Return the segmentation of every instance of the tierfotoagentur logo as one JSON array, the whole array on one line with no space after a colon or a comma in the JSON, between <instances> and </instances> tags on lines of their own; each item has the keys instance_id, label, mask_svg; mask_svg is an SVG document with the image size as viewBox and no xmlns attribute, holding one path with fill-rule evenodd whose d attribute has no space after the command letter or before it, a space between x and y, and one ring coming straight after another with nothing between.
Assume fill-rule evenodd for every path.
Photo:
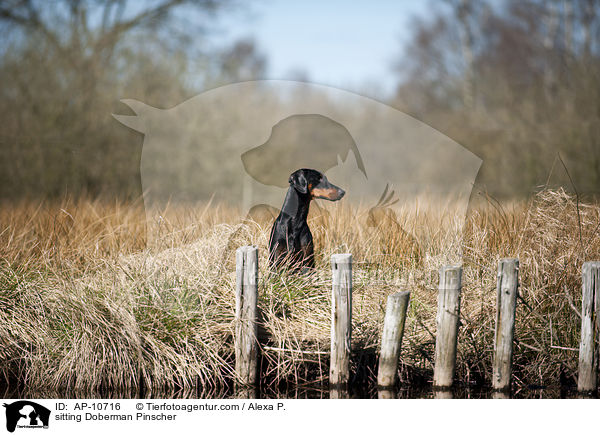
<instances>
[{"instance_id":1,"label":"tierfotoagentur logo","mask_svg":"<svg viewBox=\"0 0 600 435\"><path fill-rule=\"evenodd\" d=\"M357 226L376 236L378 228L390 228L412 247L410 255L417 260L425 256L436 255L435 263L460 263L462 258L462 231L473 184L482 160L450 138L420 121L383 103L343 90L315 84L275 80L266 80L232 84L207 91L170 109L162 110L132 99L122 100L136 115L112 115L121 123L144 134L140 169L147 223L147 244L167 248L177 247L164 242L169 235L169 222L162 212L177 203L229 204L239 209L246 220L268 228L278 214L287 190L289 175L299 168L311 168L321 172L346 192L342 205L320 200L313 205L313 219L325 219L333 214L336 208L366 206L367 213L357 217ZM397 219L400 212L433 216L447 205L452 205L457 217L451 221L440 216L439 228L447 227L450 234L435 254L422 251L419 236ZM229 258L238 246L252 241L242 240L244 225L232 230L221 258Z\"/></svg>"},{"instance_id":2,"label":"tierfotoagentur logo","mask_svg":"<svg viewBox=\"0 0 600 435\"><path fill-rule=\"evenodd\" d=\"M4 404L6 417L6 428L10 433L14 432L16 428L23 429L33 429L42 428L47 429L49 425L49 420L51 411L43 406L31 401L21 400L8 404Z\"/></svg>"}]
</instances>

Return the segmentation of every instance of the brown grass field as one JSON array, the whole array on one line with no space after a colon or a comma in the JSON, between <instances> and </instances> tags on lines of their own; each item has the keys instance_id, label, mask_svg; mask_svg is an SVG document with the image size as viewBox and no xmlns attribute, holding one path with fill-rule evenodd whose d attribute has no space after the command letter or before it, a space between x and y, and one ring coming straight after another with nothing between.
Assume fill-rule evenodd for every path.
<instances>
[{"instance_id":1,"label":"brown grass field","mask_svg":"<svg viewBox=\"0 0 600 435\"><path fill-rule=\"evenodd\" d=\"M340 204L319 215L313 213L309 222L315 239L318 270L314 277L271 274L265 264L270 222L241 222L238 211L222 206L171 207L162 214L161 246L146 247L145 211L141 201L135 203L77 200L38 204L28 202L5 204L0 210L0 382L30 390L84 394L146 390L161 391L198 388L215 392L231 384L233 363L235 248L249 243L259 246L261 277L259 304L261 312L261 382L263 387L327 383L330 330L330 253L352 252L354 260L353 325L353 381L374 384L376 360L387 295L402 288L412 291L402 350L400 380L405 383L431 382L434 350L438 268L462 250L464 270L457 376L460 385L490 385L495 313L497 261L504 256L520 258L520 296L517 309L514 361L514 386L573 384L577 371L582 262L600 259L600 205L579 202L562 190L544 190L530 200L501 205L493 201L470 208L462 237L456 237L458 219L450 206L436 213L414 210L368 212Z\"/></svg>"}]
</instances>

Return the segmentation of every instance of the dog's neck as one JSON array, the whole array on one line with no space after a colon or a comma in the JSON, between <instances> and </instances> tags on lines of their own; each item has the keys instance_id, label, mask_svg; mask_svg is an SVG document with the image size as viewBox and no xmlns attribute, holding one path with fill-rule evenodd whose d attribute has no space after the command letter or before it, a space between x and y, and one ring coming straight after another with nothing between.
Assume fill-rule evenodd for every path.
<instances>
[{"instance_id":1,"label":"dog's neck","mask_svg":"<svg viewBox=\"0 0 600 435\"><path fill-rule=\"evenodd\" d=\"M305 221L308 215L310 202L310 195L306 194L300 194L294 187L290 187L287 192L281 212L291 217L295 221Z\"/></svg>"}]
</instances>

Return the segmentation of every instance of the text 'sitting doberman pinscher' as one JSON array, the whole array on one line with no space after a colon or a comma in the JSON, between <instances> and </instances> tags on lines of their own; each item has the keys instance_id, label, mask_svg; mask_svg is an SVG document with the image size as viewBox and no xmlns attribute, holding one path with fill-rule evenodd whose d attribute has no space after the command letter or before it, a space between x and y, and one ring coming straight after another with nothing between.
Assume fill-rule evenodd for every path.
<instances>
[{"instance_id":1,"label":"text 'sitting doberman pinscher'","mask_svg":"<svg viewBox=\"0 0 600 435\"><path fill-rule=\"evenodd\" d=\"M280 213L275 221L271 232L269 246L269 264L278 266L288 263L292 270L300 271L304 268L314 268L314 253L313 238L307 223L310 201L317 198L332 201L336 201L344 197L345 191L329 182L324 174L314 169L299 169L291 174L288 181L290 185L288 190Z\"/></svg>"}]
</instances>

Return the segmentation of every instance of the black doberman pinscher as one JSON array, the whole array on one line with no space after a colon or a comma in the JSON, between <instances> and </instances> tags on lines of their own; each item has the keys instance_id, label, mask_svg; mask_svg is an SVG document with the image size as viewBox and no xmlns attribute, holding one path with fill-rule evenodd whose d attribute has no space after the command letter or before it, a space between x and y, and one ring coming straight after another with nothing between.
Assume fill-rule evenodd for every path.
<instances>
[{"instance_id":1,"label":"black doberman pinscher","mask_svg":"<svg viewBox=\"0 0 600 435\"><path fill-rule=\"evenodd\" d=\"M291 174L288 181L290 185L288 190L280 213L275 221L270 235L269 252L269 265L278 267L286 263L295 271L314 267L314 251L312 235L306 221L309 210L310 201L317 198L336 201L344 197L345 191L330 183L324 174L312 169L299 169Z\"/></svg>"}]
</instances>

